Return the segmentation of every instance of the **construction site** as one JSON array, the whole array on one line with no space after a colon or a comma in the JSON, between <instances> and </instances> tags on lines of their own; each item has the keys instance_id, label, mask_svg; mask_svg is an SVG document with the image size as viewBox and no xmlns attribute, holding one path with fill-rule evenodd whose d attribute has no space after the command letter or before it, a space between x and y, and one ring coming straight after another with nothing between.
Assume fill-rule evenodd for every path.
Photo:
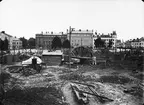
<instances>
[{"instance_id":1,"label":"construction site","mask_svg":"<svg viewBox=\"0 0 144 105\"><path fill-rule=\"evenodd\" d=\"M123 55L127 53L115 53L107 51L102 52L102 51L98 52L98 51L93 54L97 57L97 61L95 65L91 64L89 59L84 60L79 57L81 63L77 63L75 59L67 60L61 60L64 62L60 62L59 57L60 55L54 58L51 56L46 57L44 54L44 59L40 57L25 54L17 56L19 60L18 60L11 64L1 64L1 74L0 76L1 80L0 103L4 105L144 105L144 97L143 99L144 91L144 83L143 79L144 75L143 68L143 60L140 65L138 62L140 60L133 60L139 57L137 56L125 56ZM29 59L31 63L25 61ZM37 61L32 60L37 58ZM89 56L88 51L86 54Z\"/></svg>"}]
</instances>

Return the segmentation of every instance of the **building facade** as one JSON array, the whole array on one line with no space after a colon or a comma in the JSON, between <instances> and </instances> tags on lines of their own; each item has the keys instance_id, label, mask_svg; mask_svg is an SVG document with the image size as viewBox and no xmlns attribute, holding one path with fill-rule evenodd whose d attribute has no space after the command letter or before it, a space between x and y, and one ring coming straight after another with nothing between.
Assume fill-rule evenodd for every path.
<instances>
[{"instance_id":1,"label":"building facade","mask_svg":"<svg viewBox=\"0 0 144 105\"><path fill-rule=\"evenodd\" d=\"M15 37L12 37L10 40L10 49L14 49L17 50L22 48L22 41L19 39Z\"/></svg>"},{"instance_id":2,"label":"building facade","mask_svg":"<svg viewBox=\"0 0 144 105\"><path fill-rule=\"evenodd\" d=\"M2 40L6 40L4 39L7 38L9 43L9 49L18 49L22 48L22 41L21 41L17 38L10 35L6 33L4 32L6 31L2 31L1 33L0 31L0 37Z\"/></svg>"},{"instance_id":3,"label":"building facade","mask_svg":"<svg viewBox=\"0 0 144 105\"><path fill-rule=\"evenodd\" d=\"M4 39L7 38L9 42L10 40L12 37L12 36L6 33L4 32L6 31L2 31L1 33L0 31L0 37L2 40L6 40Z\"/></svg>"},{"instance_id":4,"label":"building facade","mask_svg":"<svg viewBox=\"0 0 144 105\"><path fill-rule=\"evenodd\" d=\"M135 39L137 40L132 40L131 43L132 48L138 48L143 47L144 49L144 39Z\"/></svg>"},{"instance_id":5,"label":"building facade","mask_svg":"<svg viewBox=\"0 0 144 105\"><path fill-rule=\"evenodd\" d=\"M49 32L43 33L43 32L39 34L36 34L36 48L38 48L42 47L42 49L49 49L50 51L52 43L54 37L56 37L56 36L60 38L62 43L67 39L67 35L65 34L62 33L64 32L59 33L55 33L51 32L50 34Z\"/></svg>"},{"instance_id":6,"label":"building facade","mask_svg":"<svg viewBox=\"0 0 144 105\"><path fill-rule=\"evenodd\" d=\"M127 41L125 41L125 47L127 48L131 48L131 41L129 40Z\"/></svg>"},{"instance_id":7,"label":"building facade","mask_svg":"<svg viewBox=\"0 0 144 105\"><path fill-rule=\"evenodd\" d=\"M93 30L84 30L78 29L80 30L75 30L71 31L71 45L73 48L80 46L83 46L92 47L93 32ZM67 32L68 33L67 38L69 41L69 36L70 34Z\"/></svg>"},{"instance_id":8,"label":"building facade","mask_svg":"<svg viewBox=\"0 0 144 105\"><path fill-rule=\"evenodd\" d=\"M125 43L124 42L120 40L116 40L116 48L125 47Z\"/></svg>"},{"instance_id":9,"label":"building facade","mask_svg":"<svg viewBox=\"0 0 144 105\"><path fill-rule=\"evenodd\" d=\"M101 40L105 41L106 46L108 46L110 40L111 42L112 40L113 45L112 43L112 48L115 48L116 47L116 43L117 37L116 31L114 31L111 33L106 35L104 34L98 34L96 32L93 36L93 42L92 40L93 44L93 48L95 48L95 44L94 44L96 39L99 37L101 38Z\"/></svg>"}]
</instances>

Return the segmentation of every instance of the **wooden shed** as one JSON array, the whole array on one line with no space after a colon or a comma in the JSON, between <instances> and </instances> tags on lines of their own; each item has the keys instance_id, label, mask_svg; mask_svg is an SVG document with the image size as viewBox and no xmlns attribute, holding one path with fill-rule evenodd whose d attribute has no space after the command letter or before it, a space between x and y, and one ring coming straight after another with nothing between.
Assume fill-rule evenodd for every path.
<instances>
[{"instance_id":1,"label":"wooden shed","mask_svg":"<svg viewBox=\"0 0 144 105\"><path fill-rule=\"evenodd\" d=\"M64 54L60 51L50 52L46 52L46 51L42 53L42 59L48 66L55 65L60 65L62 60L62 55Z\"/></svg>"}]
</instances>

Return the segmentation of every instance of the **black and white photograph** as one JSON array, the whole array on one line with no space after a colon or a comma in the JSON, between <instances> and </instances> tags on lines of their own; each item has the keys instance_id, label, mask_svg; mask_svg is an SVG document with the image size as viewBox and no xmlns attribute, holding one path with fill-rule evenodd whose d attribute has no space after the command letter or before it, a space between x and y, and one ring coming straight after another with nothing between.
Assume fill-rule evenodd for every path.
<instances>
[{"instance_id":1,"label":"black and white photograph","mask_svg":"<svg viewBox=\"0 0 144 105\"><path fill-rule=\"evenodd\" d=\"M144 0L0 0L0 105L144 105Z\"/></svg>"}]
</instances>

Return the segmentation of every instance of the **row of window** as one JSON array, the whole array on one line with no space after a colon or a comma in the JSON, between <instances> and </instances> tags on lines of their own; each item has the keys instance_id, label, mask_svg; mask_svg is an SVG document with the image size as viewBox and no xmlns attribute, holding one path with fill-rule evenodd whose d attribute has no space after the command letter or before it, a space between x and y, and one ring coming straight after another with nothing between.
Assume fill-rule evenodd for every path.
<instances>
[{"instance_id":1,"label":"row of window","mask_svg":"<svg viewBox=\"0 0 144 105\"><path fill-rule=\"evenodd\" d=\"M79 46L81 44L75 43L71 43L72 46Z\"/></svg>"},{"instance_id":2,"label":"row of window","mask_svg":"<svg viewBox=\"0 0 144 105\"><path fill-rule=\"evenodd\" d=\"M43 41L43 44L51 44L52 41Z\"/></svg>"},{"instance_id":3,"label":"row of window","mask_svg":"<svg viewBox=\"0 0 144 105\"><path fill-rule=\"evenodd\" d=\"M144 47L144 46L140 45L141 46L131 46L134 47Z\"/></svg>"},{"instance_id":4,"label":"row of window","mask_svg":"<svg viewBox=\"0 0 144 105\"><path fill-rule=\"evenodd\" d=\"M86 36L92 36L92 34L82 34L84 35L78 34L73 34L70 36L83 36L81 37Z\"/></svg>"},{"instance_id":5,"label":"row of window","mask_svg":"<svg viewBox=\"0 0 144 105\"><path fill-rule=\"evenodd\" d=\"M22 46L11 46L12 49L17 49L22 48Z\"/></svg>"},{"instance_id":6,"label":"row of window","mask_svg":"<svg viewBox=\"0 0 144 105\"><path fill-rule=\"evenodd\" d=\"M21 44L22 44L22 42L12 42L12 44L18 44L16 45Z\"/></svg>"},{"instance_id":7,"label":"row of window","mask_svg":"<svg viewBox=\"0 0 144 105\"><path fill-rule=\"evenodd\" d=\"M72 40L72 42L81 42L83 40Z\"/></svg>"},{"instance_id":8,"label":"row of window","mask_svg":"<svg viewBox=\"0 0 144 105\"><path fill-rule=\"evenodd\" d=\"M108 41L114 41L114 39L103 39L101 40Z\"/></svg>"},{"instance_id":9,"label":"row of window","mask_svg":"<svg viewBox=\"0 0 144 105\"><path fill-rule=\"evenodd\" d=\"M132 43L132 45L144 45L144 43Z\"/></svg>"},{"instance_id":10,"label":"row of window","mask_svg":"<svg viewBox=\"0 0 144 105\"><path fill-rule=\"evenodd\" d=\"M88 39L82 39L78 40L71 40L71 42L84 42L85 41L86 42L90 40Z\"/></svg>"}]
</instances>

